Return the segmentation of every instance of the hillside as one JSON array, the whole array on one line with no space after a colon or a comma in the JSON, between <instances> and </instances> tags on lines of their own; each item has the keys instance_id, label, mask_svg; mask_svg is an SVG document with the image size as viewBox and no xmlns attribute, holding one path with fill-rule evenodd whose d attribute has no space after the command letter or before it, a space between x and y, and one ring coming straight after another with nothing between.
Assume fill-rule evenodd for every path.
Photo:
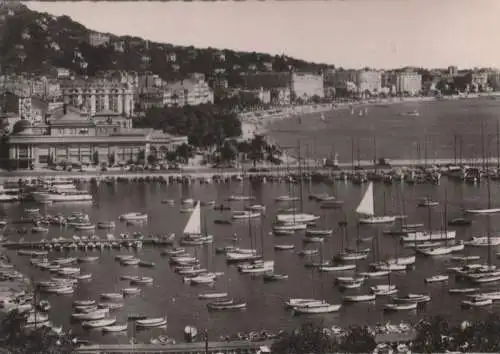
<instances>
[{"instance_id":1,"label":"hillside","mask_svg":"<svg viewBox=\"0 0 500 354\"><path fill-rule=\"evenodd\" d=\"M55 17L49 14L32 11L23 5L12 6L1 3L0 8L0 62L3 71L9 73L45 73L53 67L62 67L70 69L79 75L94 76L99 70L109 70L148 71L158 74L167 81L182 78L190 73L197 72L211 76L215 72L226 75L232 85L238 84L240 73L253 70L270 70L270 65L274 71L286 71L291 65L295 70L318 72L327 65L310 63L285 56L273 56L261 53L236 52L231 50L220 50L212 48L203 49L151 42L135 37L109 35L109 42L97 47L89 45L89 34L94 32L66 16Z\"/></svg>"}]
</instances>

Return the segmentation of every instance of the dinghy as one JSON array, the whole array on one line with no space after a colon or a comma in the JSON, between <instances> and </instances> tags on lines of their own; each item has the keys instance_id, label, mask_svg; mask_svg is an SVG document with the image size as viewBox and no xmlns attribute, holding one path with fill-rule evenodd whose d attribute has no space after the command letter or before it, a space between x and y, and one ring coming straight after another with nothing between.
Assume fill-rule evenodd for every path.
<instances>
[{"instance_id":1,"label":"dinghy","mask_svg":"<svg viewBox=\"0 0 500 354\"><path fill-rule=\"evenodd\" d=\"M283 274L267 273L269 274L264 274L263 279L263 280L268 282L275 281L279 281L288 279L288 275L287 274Z\"/></svg>"},{"instance_id":2,"label":"dinghy","mask_svg":"<svg viewBox=\"0 0 500 354\"><path fill-rule=\"evenodd\" d=\"M414 303L391 304L388 304L384 305L384 310L387 311L409 311L416 310L418 306L418 303L414 302Z\"/></svg>"},{"instance_id":3,"label":"dinghy","mask_svg":"<svg viewBox=\"0 0 500 354\"><path fill-rule=\"evenodd\" d=\"M279 245L274 245L274 249L277 251L293 250L295 247L295 245L291 244L277 244Z\"/></svg>"},{"instance_id":4,"label":"dinghy","mask_svg":"<svg viewBox=\"0 0 500 354\"><path fill-rule=\"evenodd\" d=\"M479 296L476 296L471 299L465 300L464 299L461 303L462 307L470 308L475 307L482 307L491 305L494 301L492 299Z\"/></svg>"},{"instance_id":5,"label":"dinghy","mask_svg":"<svg viewBox=\"0 0 500 354\"><path fill-rule=\"evenodd\" d=\"M213 299L217 299L224 298L228 296L228 293L226 292L206 292L198 294L198 299L204 300Z\"/></svg>"},{"instance_id":6,"label":"dinghy","mask_svg":"<svg viewBox=\"0 0 500 354\"><path fill-rule=\"evenodd\" d=\"M137 327L148 328L156 327L160 327L166 325L167 323L167 319L165 318L159 317L161 318L149 318L137 320L135 322Z\"/></svg>"},{"instance_id":7,"label":"dinghy","mask_svg":"<svg viewBox=\"0 0 500 354\"><path fill-rule=\"evenodd\" d=\"M472 209L466 210L466 213L471 214L475 214L479 215L488 214L500 213L500 208L491 208L487 209Z\"/></svg>"},{"instance_id":8,"label":"dinghy","mask_svg":"<svg viewBox=\"0 0 500 354\"><path fill-rule=\"evenodd\" d=\"M207 305L208 309L214 311L235 310L242 310L246 308L248 303L244 302L236 302L232 300L227 300L229 301L220 301L212 303L208 303Z\"/></svg>"},{"instance_id":9,"label":"dinghy","mask_svg":"<svg viewBox=\"0 0 500 354\"><path fill-rule=\"evenodd\" d=\"M358 295L347 295L343 297L343 301L346 302L366 302L375 301L376 299L376 295L374 294L362 294Z\"/></svg>"},{"instance_id":10,"label":"dinghy","mask_svg":"<svg viewBox=\"0 0 500 354\"><path fill-rule=\"evenodd\" d=\"M128 324L114 324L116 325L107 326L103 327L102 330L104 332L120 332L127 331L128 327Z\"/></svg>"},{"instance_id":11,"label":"dinghy","mask_svg":"<svg viewBox=\"0 0 500 354\"><path fill-rule=\"evenodd\" d=\"M478 292L481 289L477 288L450 288L448 291L449 294L469 294Z\"/></svg>"},{"instance_id":12,"label":"dinghy","mask_svg":"<svg viewBox=\"0 0 500 354\"><path fill-rule=\"evenodd\" d=\"M294 313L297 314L320 314L337 312L340 310L341 306L340 304L331 304L325 303L323 304L307 304L303 306L299 306L294 308Z\"/></svg>"},{"instance_id":13,"label":"dinghy","mask_svg":"<svg viewBox=\"0 0 500 354\"><path fill-rule=\"evenodd\" d=\"M370 289L372 293L378 296L392 295L398 292L398 290L395 285L385 284L379 284L381 285L376 285L371 287Z\"/></svg>"},{"instance_id":14,"label":"dinghy","mask_svg":"<svg viewBox=\"0 0 500 354\"><path fill-rule=\"evenodd\" d=\"M324 301L316 299L306 298L294 298L287 300L285 303L285 307L288 308L293 308L298 306L302 306L306 304L313 303L324 303Z\"/></svg>"},{"instance_id":15,"label":"dinghy","mask_svg":"<svg viewBox=\"0 0 500 354\"><path fill-rule=\"evenodd\" d=\"M425 279L425 282L428 283L432 283L448 281L449 277L448 275L436 275Z\"/></svg>"},{"instance_id":16,"label":"dinghy","mask_svg":"<svg viewBox=\"0 0 500 354\"><path fill-rule=\"evenodd\" d=\"M94 328L107 327L112 325L116 323L116 318L106 318L102 319L90 321L87 321L82 323L82 327L85 328Z\"/></svg>"},{"instance_id":17,"label":"dinghy","mask_svg":"<svg viewBox=\"0 0 500 354\"><path fill-rule=\"evenodd\" d=\"M431 297L429 295L423 294L411 294L411 293L404 296L396 296L391 299L395 303L411 303L415 302L420 304L422 303L426 303L431 301Z\"/></svg>"}]
</instances>

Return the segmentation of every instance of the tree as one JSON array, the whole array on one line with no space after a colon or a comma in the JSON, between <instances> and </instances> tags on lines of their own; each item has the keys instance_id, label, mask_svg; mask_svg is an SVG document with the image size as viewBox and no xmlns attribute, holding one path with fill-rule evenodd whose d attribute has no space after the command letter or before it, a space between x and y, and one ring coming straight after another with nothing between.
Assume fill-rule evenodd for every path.
<instances>
[{"instance_id":1,"label":"tree","mask_svg":"<svg viewBox=\"0 0 500 354\"><path fill-rule=\"evenodd\" d=\"M187 163L190 157L191 158L193 155L193 151L191 146L189 145L184 143L184 144L179 145L176 150L176 154L178 158L180 158L182 162Z\"/></svg>"},{"instance_id":2,"label":"tree","mask_svg":"<svg viewBox=\"0 0 500 354\"><path fill-rule=\"evenodd\" d=\"M114 165L116 161L115 160L115 155L116 154L112 153L110 154L109 154L108 158L108 162L109 166L113 166Z\"/></svg>"},{"instance_id":3,"label":"tree","mask_svg":"<svg viewBox=\"0 0 500 354\"><path fill-rule=\"evenodd\" d=\"M177 135L183 135L188 137L189 144L198 147L207 148L215 146L220 146L226 138L237 137L241 136L241 123L236 114L225 108L209 104L203 105L179 107L162 107L164 108L153 107L147 110L145 116L135 122L135 126L142 128L149 128L160 129L170 134Z\"/></svg>"},{"instance_id":4,"label":"tree","mask_svg":"<svg viewBox=\"0 0 500 354\"><path fill-rule=\"evenodd\" d=\"M99 165L99 155L98 151L94 151L93 156L93 161L94 165L97 165L95 166Z\"/></svg>"},{"instance_id":5,"label":"tree","mask_svg":"<svg viewBox=\"0 0 500 354\"><path fill-rule=\"evenodd\" d=\"M368 353L373 351L376 347L376 343L374 337L370 332L368 326L353 326L348 329L346 337L343 340L340 346L341 350L348 353Z\"/></svg>"},{"instance_id":6,"label":"tree","mask_svg":"<svg viewBox=\"0 0 500 354\"><path fill-rule=\"evenodd\" d=\"M420 321L415 328L417 332L416 338L413 342L412 350L416 352L423 353L445 352L449 346L449 338L451 331L448 322L440 316L436 316L429 321Z\"/></svg>"},{"instance_id":7,"label":"tree","mask_svg":"<svg viewBox=\"0 0 500 354\"><path fill-rule=\"evenodd\" d=\"M325 332L322 327L311 322L305 322L300 328L300 329L285 335L273 343L271 351L276 354L310 354L308 353L321 354L332 353L338 351L339 347L337 341Z\"/></svg>"},{"instance_id":8,"label":"tree","mask_svg":"<svg viewBox=\"0 0 500 354\"><path fill-rule=\"evenodd\" d=\"M154 154L149 154L147 160L148 164L152 165L156 164L157 160L156 156L152 155Z\"/></svg>"},{"instance_id":9,"label":"tree","mask_svg":"<svg viewBox=\"0 0 500 354\"><path fill-rule=\"evenodd\" d=\"M238 151L237 148L236 143L233 139L232 141L225 141L223 145L220 149L220 158L222 162L230 162L234 160L237 156Z\"/></svg>"},{"instance_id":10,"label":"tree","mask_svg":"<svg viewBox=\"0 0 500 354\"><path fill-rule=\"evenodd\" d=\"M263 136L261 135L255 135L253 139L250 142L250 146L249 157L252 161L255 168L257 162L262 161L264 158L264 150L267 144Z\"/></svg>"},{"instance_id":11,"label":"tree","mask_svg":"<svg viewBox=\"0 0 500 354\"><path fill-rule=\"evenodd\" d=\"M137 157L137 163L142 164L140 163L144 163L146 158L145 151L144 149L141 149L138 154Z\"/></svg>"},{"instance_id":12,"label":"tree","mask_svg":"<svg viewBox=\"0 0 500 354\"><path fill-rule=\"evenodd\" d=\"M10 353L27 354L35 353L60 354L68 354L73 352L74 346L72 338L69 334L58 335L49 328L45 327L29 330L24 327L27 319L27 315L14 310L8 313L1 323L0 330L0 348L5 349Z\"/></svg>"}]
</instances>

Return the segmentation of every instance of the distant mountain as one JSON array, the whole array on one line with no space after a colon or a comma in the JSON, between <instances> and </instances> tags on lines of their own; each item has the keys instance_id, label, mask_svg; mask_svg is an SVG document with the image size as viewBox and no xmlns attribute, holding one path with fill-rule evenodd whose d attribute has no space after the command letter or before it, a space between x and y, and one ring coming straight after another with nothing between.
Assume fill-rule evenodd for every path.
<instances>
[{"instance_id":1,"label":"distant mountain","mask_svg":"<svg viewBox=\"0 0 500 354\"><path fill-rule=\"evenodd\" d=\"M14 5L8 1L0 3L0 62L2 71L9 73L45 73L56 66L70 69L79 75L93 76L101 70L149 71L158 74L166 80L181 79L194 72L203 73L210 76L216 73L226 76L232 84L239 84L240 73L250 71L285 71L291 68L298 71L319 72L328 66L324 64L316 64L284 56L274 56L267 54L252 52L240 52L210 48L203 49L151 42L137 37L117 36L110 34L94 35L94 43L90 39L91 34L96 33L67 16L56 17L46 13L35 12L20 4ZM95 46L102 39L103 45Z\"/></svg>"}]
</instances>

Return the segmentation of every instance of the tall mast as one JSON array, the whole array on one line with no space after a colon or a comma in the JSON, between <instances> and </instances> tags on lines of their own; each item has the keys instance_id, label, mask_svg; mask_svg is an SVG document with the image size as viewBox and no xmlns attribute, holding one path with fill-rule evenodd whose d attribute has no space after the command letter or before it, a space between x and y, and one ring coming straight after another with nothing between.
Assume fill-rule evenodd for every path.
<instances>
[{"instance_id":1,"label":"tall mast","mask_svg":"<svg viewBox=\"0 0 500 354\"><path fill-rule=\"evenodd\" d=\"M453 143L454 149L454 164L456 167L457 163L457 136L455 132L454 137L454 145Z\"/></svg>"},{"instance_id":2,"label":"tall mast","mask_svg":"<svg viewBox=\"0 0 500 354\"><path fill-rule=\"evenodd\" d=\"M425 136L424 141L424 164L426 168L428 165L428 152L427 147L428 149L427 142L427 136Z\"/></svg>"},{"instance_id":3,"label":"tall mast","mask_svg":"<svg viewBox=\"0 0 500 354\"><path fill-rule=\"evenodd\" d=\"M500 170L500 122L498 119L496 122L496 139L497 157L497 170Z\"/></svg>"},{"instance_id":4,"label":"tall mast","mask_svg":"<svg viewBox=\"0 0 500 354\"><path fill-rule=\"evenodd\" d=\"M447 216L448 204L447 187L445 190L445 200L443 217L444 219L444 223L443 227L444 229L445 243L446 247L448 245L447 230Z\"/></svg>"},{"instance_id":5,"label":"tall mast","mask_svg":"<svg viewBox=\"0 0 500 354\"><path fill-rule=\"evenodd\" d=\"M300 207L300 211L302 214L303 210L303 184L303 177L302 168L301 149L301 143L299 138L298 143L298 161L299 183L300 183L299 188Z\"/></svg>"},{"instance_id":6,"label":"tall mast","mask_svg":"<svg viewBox=\"0 0 500 354\"><path fill-rule=\"evenodd\" d=\"M358 137L357 142L356 150L357 160L357 165L359 169L360 166L360 141Z\"/></svg>"},{"instance_id":7,"label":"tall mast","mask_svg":"<svg viewBox=\"0 0 500 354\"><path fill-rule=\"evenodd\" d=\"M351 163L352 171L354 171L355 163L355 144L354 137L351 137Z\"/></svg>"}]
</instances>

